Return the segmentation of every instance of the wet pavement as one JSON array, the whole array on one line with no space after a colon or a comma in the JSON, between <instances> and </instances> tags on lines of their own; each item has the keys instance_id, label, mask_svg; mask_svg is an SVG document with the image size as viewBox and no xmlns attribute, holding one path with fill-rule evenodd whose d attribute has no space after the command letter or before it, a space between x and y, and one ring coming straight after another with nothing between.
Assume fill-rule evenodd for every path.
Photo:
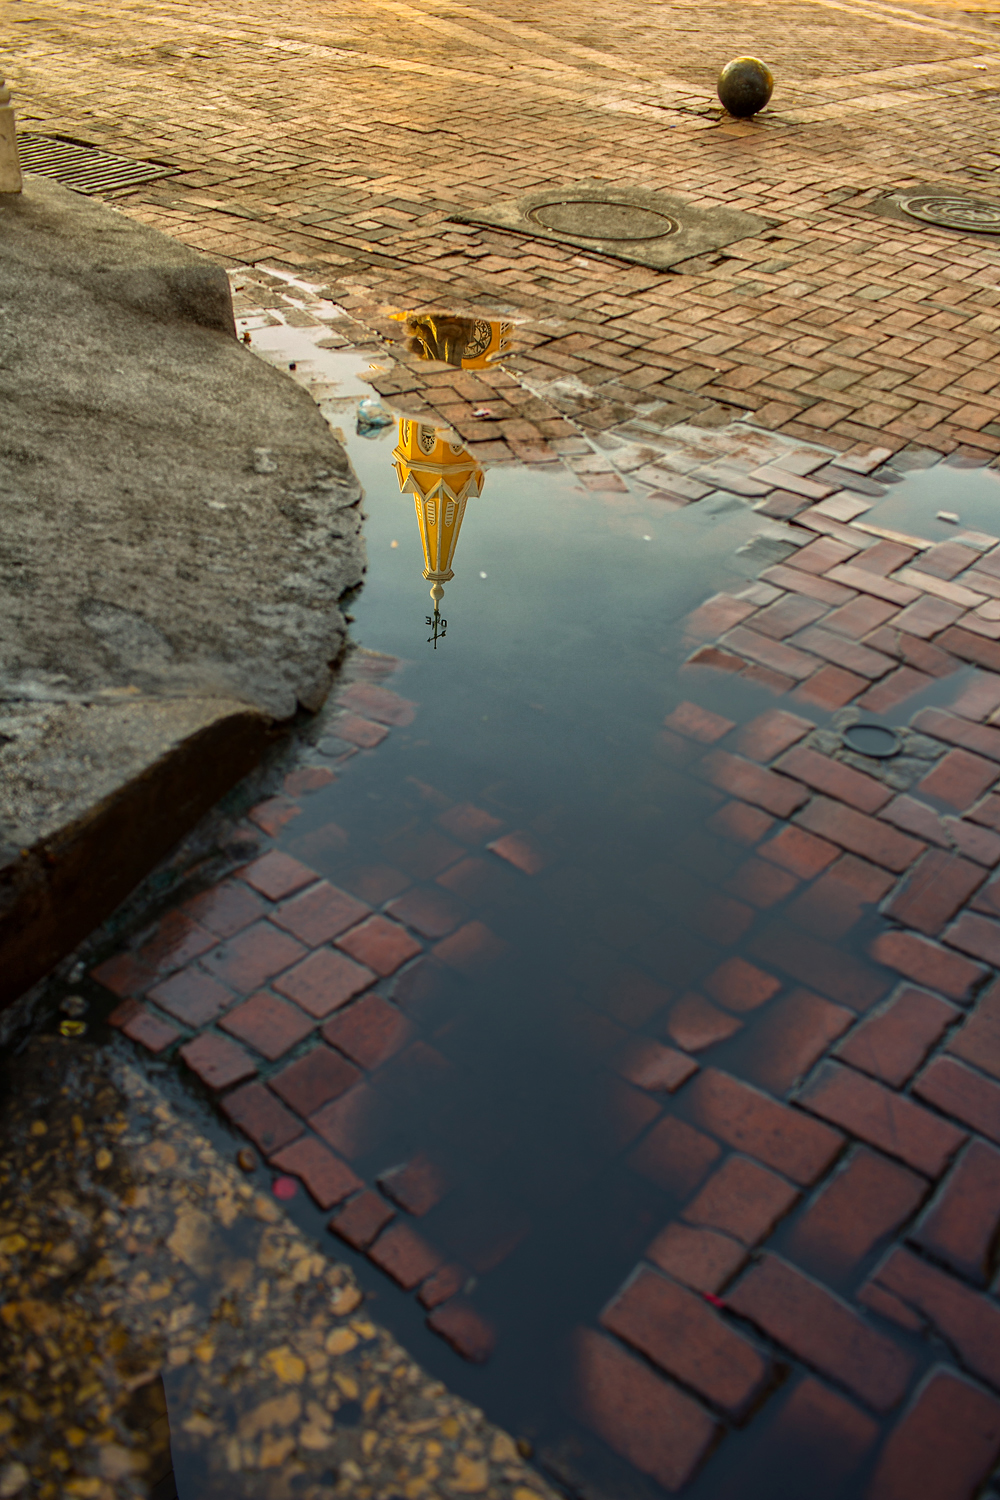
<instances>
[{"instance_id":1,"label":"wet pavement","mask_svg":"<svg viewBox=\"0 0 1000 1500\"><path fill-rule=\"evenodd\" d=\"M913 450L888 466L877 449L851 466L745 426L681 430L643 455L627 431L540 465L484 466L452 430L378 409L368 381L422 363L436 330L387 313L370 336L314 294L279 279L245 286L241 326L261 353L307 385L345 439L365 491L369 574L352 607L357 642L334 700L285 752L242 787L84 954L89 972L65 971L40 1005L81 994L88 1045L126 1047L230 1158L253 1142L252 1180L323 1248L322 1263L351 1265L380 1323L428 1370L523 1441L543 1473L568 1495L643 1498L683 1489L705 1500L910 1495L946 1500L980 1494L1000 1450L996 1233L1000 1220L1000 1093L992 967L1000 960L993 886L1000 665L990 520L1000 480ZM847 747L842 736L859 717L894 732L885 760ZM474 323L434 345L432 373L477 345ZM182 1426L202 1397L178 1386ZM52 1034L80 1017L53 1010Z\"/></svg>"}]
</instances>

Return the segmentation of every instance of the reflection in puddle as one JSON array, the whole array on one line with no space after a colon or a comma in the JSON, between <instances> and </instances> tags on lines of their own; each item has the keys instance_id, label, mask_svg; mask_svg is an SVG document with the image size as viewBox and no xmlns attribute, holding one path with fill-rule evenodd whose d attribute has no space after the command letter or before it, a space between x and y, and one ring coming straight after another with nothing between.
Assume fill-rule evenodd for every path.
<instances>
[{"instance_id":1,"label":"reflection in puddle","mask_svg":"<svg viewBox=\"0 0 1000 1500\"><path fill-rule=\"evenodd\" d=\"M401 493L413 494L424 556L424 578L432 582L433 615L425 619L432 632L430 640L436 649L438 640L445 637L447 626L440 609L445 583L454 578L453 562L469 496L481 496L485 479L484 469L450 432L408 419L399 421L399 439L393 458Z\"/></svg>"},{"instance_id":2,"label":"reflection in puddle","mask_svg":"<svg viewBox=\"0 0 1000 1500\"><path fill-rule=\"evenodd\" d=\"M407 349L421 359L440 361L465 370L483 369L501 359L512 347L513 323L443 314L398 313L393 315L394 321L403 322L408 336Z\"/></svg>"}]
</instances>

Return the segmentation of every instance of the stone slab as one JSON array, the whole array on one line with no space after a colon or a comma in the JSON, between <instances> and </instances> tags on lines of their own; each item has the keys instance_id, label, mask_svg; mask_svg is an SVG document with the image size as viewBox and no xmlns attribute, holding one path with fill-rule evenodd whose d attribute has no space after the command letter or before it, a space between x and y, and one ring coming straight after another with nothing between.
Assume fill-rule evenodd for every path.
<instances>
[{"instance_id":1,"label":"stone slab","mask_svg":"<svg viewBox=\"0 0 1000 1500\"><path fill-rule=\"evenodd\" d=\"M0 909L1 1001L38 977L96 923L260 754L270 725L322 705L347 636L339 602L364 576L359 486L342 449L307 393L238 343L224 268L107 206L28 173L23 194L0 196L0 776Z\"/></svg>"},{"instance_id":2,"label":"stone slab","mask_svg":"<svg viewBox=\"0 0 1000 1500\"><path fill-rule=\"evenodd\" d=\"M733 209L700 207L677 195L612 184L598 179L538 191L477 210L467 210L451 215L457 222L486 225L578 247L655 269L664 269L701 254L764 233L773 221Z\"/></svg>"}]
</instances>

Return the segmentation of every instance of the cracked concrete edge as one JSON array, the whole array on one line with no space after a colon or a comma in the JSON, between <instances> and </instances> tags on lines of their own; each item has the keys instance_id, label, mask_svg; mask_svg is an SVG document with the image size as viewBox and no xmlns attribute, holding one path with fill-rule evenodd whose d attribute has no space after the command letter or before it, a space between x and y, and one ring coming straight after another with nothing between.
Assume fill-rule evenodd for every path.
<instances>
[{"instance_id":1,"label":"cracked concrete edge","mask_svg":"<svg viewBox=\"0 0 1000 1500\"><path fill-rule=\"evenodd\" d=\"M237 1494L244 1500L432 1500L473 1495L488 1500L557 1500L552 1488L524 1460L512 1438L419 1366L389 1331L370 1318L354 1272L296 1226L263 1187L237 1170L190 1112L166 1097L120 1046L110 1050L50 1035L36 1038L18 1059L18 1088L4 1111L0 1160L0 1265L7 1293L0 1361L6 1416L0 1427L0 1477L4 1494L60 1492L100 1500L140 1500L168 1469L201 1475L201 1492L212 1500Z\"/></svg>"},{"instance_id":2,"label":"cracked concrete edge","mask_svg":"<svg viewBox=\"0 0 1000 1500\"><path fill-rule=\"evenodd\" d=\"M88 742L99 745L106 766L100 797L78 796L67 819L56 810L30 844L0 845L0 1008L6 1007L46 974L108 916L169 850L238 780L252 770L277 732L270 717L254 706L216 699L144 700L114 705L58 705L50 710L46 728L54 741L67 740L70 752L84 753Z\"/></svg>"}]
</instances>

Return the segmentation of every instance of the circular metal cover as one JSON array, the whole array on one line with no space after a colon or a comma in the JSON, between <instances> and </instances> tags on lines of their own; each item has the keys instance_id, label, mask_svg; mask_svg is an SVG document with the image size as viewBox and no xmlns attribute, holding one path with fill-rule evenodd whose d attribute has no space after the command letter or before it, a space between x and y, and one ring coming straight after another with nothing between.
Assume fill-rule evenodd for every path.
<instances>
[{"instance_id":1,"label":"circular metal cover","mask_svg":"<svg viewBox=\"0 0 1000 1500\"><path fill-rule=\"evenodd\" d=\"M856 753L875 758L889 758L899 753L901 746L899 738L895 731L884 726L868 723L857 723L842 731L841 739L845 745Z\"/></svg>"},{"instance_id":2,"label":"circular metal cover","mask_svg":"<svg viewBox=\"0 0 1000 1500\"><path fill-rule=\"evenodd\" d=\"M951 193L900 194L898 199L899 205L909 216L934 225L977 233L1000 234L1000 205Z\"/></svg>"},{"instance_id":3,"label":"circular metal cover","mask_svg":"<svg viewBox=\"0 0 1000 1500\"><path fill-rule=\"evenodd\" d=\"M565 198L538 205L529 211L528 217L545 228L578 238L629 241L663 238L677 231L679 225L665 213L621 201Z\"/></svg>"}]
</instances>

